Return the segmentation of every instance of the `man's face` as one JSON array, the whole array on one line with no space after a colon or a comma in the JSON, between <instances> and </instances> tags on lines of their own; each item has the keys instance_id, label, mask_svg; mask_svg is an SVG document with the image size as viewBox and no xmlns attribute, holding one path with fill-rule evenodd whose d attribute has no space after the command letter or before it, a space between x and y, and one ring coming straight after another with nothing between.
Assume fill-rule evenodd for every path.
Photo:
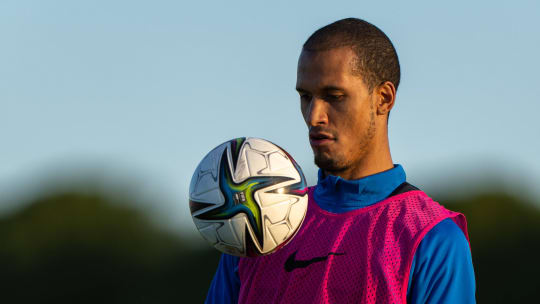
<instances>
[{"instance_id":1,"label":"man's face","mask_svg":"<svg viewBox=\"0 0 540 304\"><path fill-rule=\"evenodd\" d=\"M356 168L371 148L376 129L374 99L362 77L352 72L356 56L348 46L324 51L303 51L299 60L296 86L301 98L301 110L305 121L309 129L310 143L314 153L316 165L333 175Z\"/></svg>"}]
</instances>

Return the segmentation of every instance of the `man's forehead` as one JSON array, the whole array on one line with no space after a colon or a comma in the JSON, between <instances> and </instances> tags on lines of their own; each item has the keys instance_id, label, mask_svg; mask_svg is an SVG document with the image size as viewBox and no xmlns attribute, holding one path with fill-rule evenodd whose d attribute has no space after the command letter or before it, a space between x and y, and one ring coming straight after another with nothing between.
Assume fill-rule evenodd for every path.
<instances>
[{"instance_id":1,"label":"man's forehead","mask_svg":"<svg viewBox=\"0 0 540 304\"><path fill-rule=\"evenodd\" d=\"M353 50L349 47L340 47L326 50L310 51L312 50L302 50L299 59L299 68L303 68L319 66L326 67L338 66L349 67L356 60L356 56Z\"/></svg>"},{"instance_id":2,"label":"man's forehead","mask_svg":"<svg viewBox=\"0 0 540 304\"><path fill-rule=\"evenodd\" d=\"M353 73L354 68L355 55L351 48L347 47L343 47L321 51L315 51L303 50L299 59L297 75L297 87L301 88L304 86L335 86L339 87L341 83L349 81L351 77L359 77Z\"/></svg>"}]
</instances>

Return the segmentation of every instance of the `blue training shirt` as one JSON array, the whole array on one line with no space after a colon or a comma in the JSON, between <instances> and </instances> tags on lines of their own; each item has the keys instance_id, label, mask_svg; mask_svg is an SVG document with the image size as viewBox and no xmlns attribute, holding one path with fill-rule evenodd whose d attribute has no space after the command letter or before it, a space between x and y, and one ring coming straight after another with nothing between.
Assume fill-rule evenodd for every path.
<instances>
[{"instance_id":1,"label":"blue training shirt","mask_svg":"<svg viewBox=\"0 0 540 304\"><path fill-rule=\"evenodd\" d=\"M411 267L407 296L407 303L475 303L475 280L471 254L468 241L459 227L450 219L445 219L431 229L425 236L416 250ZM330 175L326 176L319 169L318 185L314 192L314 199L320 207L330 212L341 213L369 206L385 199L400 185L407 179L402 166L396 165L392 169L356 180L345 180L339 177ZM222 254L216 273L212 281L205 304L237 303L241 284L238 274L238 257Z\"/></svg>"}]
</instances>

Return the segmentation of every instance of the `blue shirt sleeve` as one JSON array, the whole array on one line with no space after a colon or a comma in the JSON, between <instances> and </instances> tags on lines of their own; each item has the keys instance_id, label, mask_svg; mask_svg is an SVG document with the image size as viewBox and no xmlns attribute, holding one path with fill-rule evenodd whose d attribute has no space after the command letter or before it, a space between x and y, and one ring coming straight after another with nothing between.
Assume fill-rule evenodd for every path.
<instances>
[{"instance_id":1,"label":"blue shirt sleeve","mask_svg":"<svg viewBox=\"0 0 540 304\"><path fill-rule=\"evenodd\" d=\"M210 286L205 303L208 304L221 304L238 303L238 299L240 287L240 280L238 274L238 265L239 259L238 257L225 254L222 254L218 267Z\"/></svg>"},{"instance_id":2,"label":"blue shirt sleeve","mask_svg":"<svg viewBox=\"0 0 540 304\"><path fill-rule=\"evenodd\" d=\"M452 219L445 219L426 234L416 251L411 268L407 297L407 303L475 303L475 280L471 254L469 244L463 232Z\"/></svg>"}]
</instances>

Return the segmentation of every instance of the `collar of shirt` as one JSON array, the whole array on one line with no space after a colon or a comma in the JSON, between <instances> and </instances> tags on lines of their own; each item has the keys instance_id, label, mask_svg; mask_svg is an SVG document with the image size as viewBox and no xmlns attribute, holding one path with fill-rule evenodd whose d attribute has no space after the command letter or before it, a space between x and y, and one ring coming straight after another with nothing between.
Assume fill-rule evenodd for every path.
<instances>
[{"instance_id":1,"label":"collar of shirt","mask_svg":"<svg viewBox=\"0 0 540 304\"><path fill-rule=\"evenodd\" d=\"M335 213L340 213L349 211L368 206L383 200L389 196L396 188L406 180L405 172L401 165L395 164L393 168L386 171L381 172L355 180L345 180L340 177L331 175L324 176L323 170L319 169L318 176L318 182L314 192L314 198L318 205L324 210Z\"/></svg>"}]
</instances>

